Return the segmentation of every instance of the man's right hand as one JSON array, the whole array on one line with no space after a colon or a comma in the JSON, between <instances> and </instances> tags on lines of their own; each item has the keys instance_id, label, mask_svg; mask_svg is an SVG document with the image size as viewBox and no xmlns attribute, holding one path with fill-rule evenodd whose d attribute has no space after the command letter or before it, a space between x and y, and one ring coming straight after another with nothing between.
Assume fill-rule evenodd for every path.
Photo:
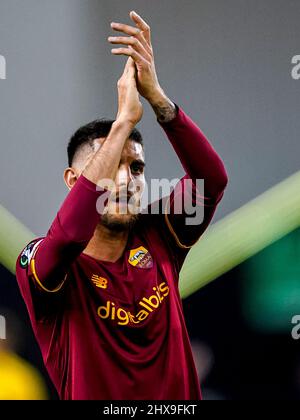
<instances>
[{"instance_id":1,"label":"man's right hand","mask_svg":"<svg viewBox=\"0 0 300 420\"><path fill-rule=\"evenodd\" d=\"M117 85L118 89L118 108L117 121L124 121L129 122L134 126L142 119L143 113L143 107L139 95L137 88L136 79L136 67L133 59L129 57L125 66L124 71L121 77L118 81Z\"/></svg>"}]
</instances>

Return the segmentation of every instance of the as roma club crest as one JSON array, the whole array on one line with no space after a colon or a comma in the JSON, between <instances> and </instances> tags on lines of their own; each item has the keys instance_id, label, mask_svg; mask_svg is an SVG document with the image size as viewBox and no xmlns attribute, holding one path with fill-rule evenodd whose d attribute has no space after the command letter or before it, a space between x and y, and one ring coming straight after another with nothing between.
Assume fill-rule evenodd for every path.
<instances>
[{"instance_id":1,"label":"as roma club crest","mask_svg":"<svg viewBox=\"0 0 300 420\"><path fill-rule=\"evenodd\" d=\"M141 246L141 247L131 250L130 253L128 261L132 266L140 268L149 268L153 267L153 260L151 255L147 249L145 247Z\"/></svg>"}]
</instances>

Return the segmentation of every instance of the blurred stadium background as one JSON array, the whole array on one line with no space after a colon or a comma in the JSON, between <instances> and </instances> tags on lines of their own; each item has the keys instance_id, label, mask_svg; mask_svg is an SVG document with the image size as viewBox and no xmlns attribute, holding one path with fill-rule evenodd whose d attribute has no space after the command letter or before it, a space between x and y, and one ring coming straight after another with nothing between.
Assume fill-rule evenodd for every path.
<instances>
[{"instance_id":1,"label":"blurred stadium background","mask_svg":"<svg viewBox=\"0 0 300 420\"><path fill-rule=\"evenodd\" d=\"M116 84L126 58L112 57L106 39L110 32L109 23L114 20L128 20L129 10L135 10L151 23L159 79L166 93L194 119L211 140L226 164L230 182L211 227L189 256L182 272L181 287L186 318L205 399L300 399L300 341L291 339L292 317L300 312L300 226L299 181L300 131L299 108L300 82L291 78L291 58L299 53L299 3L293 0L229 0L225 2L221 0L167 0L149 3L145 1L55 0L51 2L0 0L0 54L6 57L8 79L0 81L1 112L0 197L0 312L7 320L7 340L0 340L0 398L57 398L44 369L12 271L15 251L23 246L26 238L44 235L67 192L61 176L66 163L66 146L68 138L78 126L97 117L110 117L116 114ZM179 177L183 173L180 165L154 118L149 106L145 103L145 115L139 127L145 138L147 161L147 177ZM25 231L16 221L27 227Z\"/></svg>"}]
</instances>

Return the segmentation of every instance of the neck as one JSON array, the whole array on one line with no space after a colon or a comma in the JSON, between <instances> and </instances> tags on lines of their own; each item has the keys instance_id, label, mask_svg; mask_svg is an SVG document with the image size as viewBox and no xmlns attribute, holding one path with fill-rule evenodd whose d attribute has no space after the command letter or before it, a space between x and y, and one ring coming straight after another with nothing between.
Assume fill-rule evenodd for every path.
<instances>
[{"instance_id":1,"label":"neck","mask_svg":"<svg viewBox=\"0 0 300 420\"><path fill-rule=\"evenodd\" d=\"M128 240L129 230L118 232L112 231L106 227L99 224L96 229L92 238L83 252L85 254L99 260L112 262L116 262L122 255L125 249Z\"/></svg>"}]
</instances>

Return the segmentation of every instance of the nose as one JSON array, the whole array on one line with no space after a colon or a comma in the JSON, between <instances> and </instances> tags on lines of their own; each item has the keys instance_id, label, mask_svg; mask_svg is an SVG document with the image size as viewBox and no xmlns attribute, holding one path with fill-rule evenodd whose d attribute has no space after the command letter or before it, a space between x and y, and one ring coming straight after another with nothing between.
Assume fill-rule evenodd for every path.
<instances>
[{"instance_id":1,"label":"nose","mask_svg":"<svg viewBox=\"0 0 300 420\"><path fill-rule=\"evenodd\" d=\"M116 180L116 185L117 189L122 188L132 189L132 184L134 179L132 175L130 166L128 165L121 165L117 173ZM129 188L130 186L131 183L131 188Z\"/></svg>"}]
</instances>

